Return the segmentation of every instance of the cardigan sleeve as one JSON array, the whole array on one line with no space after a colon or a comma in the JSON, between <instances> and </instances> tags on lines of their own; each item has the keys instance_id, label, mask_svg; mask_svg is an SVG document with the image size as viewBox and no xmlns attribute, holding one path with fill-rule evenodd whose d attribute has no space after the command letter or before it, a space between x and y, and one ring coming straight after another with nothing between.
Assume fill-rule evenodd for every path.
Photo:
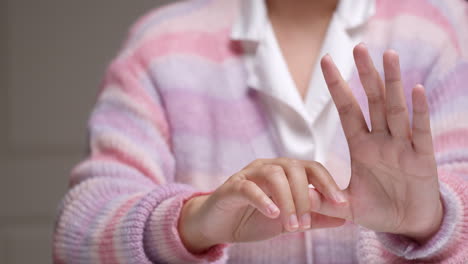
<instances>
[{"instance_id":1,"label":"cardigan sleeve","mask_svg":"<svg viewBox=\"0 0 468 264\"><path fill-rule=\"evenodd\" d=\"M175 183L175 159L171 150L171 137L162 99L148 72L146 63L134 46L123 50L110 66L105 77L101 91L89 121L89 153L86 159L74 168L71 174L69 189L61 204L54 232L54 263L225 263L225 245L217 245L200 255L194 255L187 251L180 239L177 227L180 212L185 200L197 194L191 186Z\"/></svg>"},{"instance_id":2,"label":"cardigan sleeve","mask_svg":"<svg viewBox=\"0 0 468 264\"><path fill-rule=\"evenodd\" d=\"M375 232L363 229L361 230L358 244L359 258L365 263L408 263L415 260L434 263L465 263L468 259L468 120L468 63L466 46L462 46L462 41L456 44L447 44L440 48L440 53L429 70L424 83L429 103L432 132L440 185L440 192L444 210L444 214L441 226L438 232L425 243L421 245L410 239L403 236Z\"/></svg>"}]
</instances>

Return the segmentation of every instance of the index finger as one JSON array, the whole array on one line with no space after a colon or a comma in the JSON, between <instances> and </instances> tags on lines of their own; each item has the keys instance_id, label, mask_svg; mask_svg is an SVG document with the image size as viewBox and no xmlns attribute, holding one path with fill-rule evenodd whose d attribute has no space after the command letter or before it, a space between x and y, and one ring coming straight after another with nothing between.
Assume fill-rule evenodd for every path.
<instances>
[{"instance_id":1,"label":"index finger","mask_svg":"<svg viewBox=\"0 0 468 264\"><path fill-rule=\"evenodd\" d=\"M349 144L356 138L370 132L367 125L359 105L356 100L347 84L343 79L339 71L328 54L322 58L321 63L323 74L329 90L339 114L341 122L344 132Z\"/></svg>"}]
</instances>

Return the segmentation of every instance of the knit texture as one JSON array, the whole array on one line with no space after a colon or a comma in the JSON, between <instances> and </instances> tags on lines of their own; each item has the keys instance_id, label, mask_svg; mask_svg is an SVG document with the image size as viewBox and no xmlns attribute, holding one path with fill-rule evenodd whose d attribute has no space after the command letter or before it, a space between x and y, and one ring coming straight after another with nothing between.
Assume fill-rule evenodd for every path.
<instances>
[{"instance_id":1,"label":"knit texture","mask_svg":"<svg viewBox=\"0 0 468 264\"><path fill-rule=\"evenodd\" d=\"M184 201L197 193L213 190L250 162L258 158L274 158L284 155L277 144L274 128L262 105L262 94L246 86L246 76L240 44L230 39L230 30L238 12L238 0L193 0L174 4L149 12L134 25L120 53L108 68L96 105L89 120L90 154L71 173L69 190L61 205L54 235L54 263L305 263L308 255L316 263L405 263L416 259L421 262L468 263L468 26L468 4L461 0L379 0L376 13L364 27L364 38L378 69L382 73L381 54L390 47L399 52L404 86L410 114L412 110L410 96L412 87L418 82L425 85L429 102L432 128L444 209L444 218L440 231L424 245L419 245L405 237L371 232L348 222L343 227L310 231L312 240L307 242L303 233L287 234L264 242L216 246L199 255L193 255L184 248L177 230L178 220ZM333 145L324 164L333 174L350 172L348 147L340 125L338 125ZM348 82L364 112L368 110L367 101L356 71Z\"/></svg>"}]
</instances>

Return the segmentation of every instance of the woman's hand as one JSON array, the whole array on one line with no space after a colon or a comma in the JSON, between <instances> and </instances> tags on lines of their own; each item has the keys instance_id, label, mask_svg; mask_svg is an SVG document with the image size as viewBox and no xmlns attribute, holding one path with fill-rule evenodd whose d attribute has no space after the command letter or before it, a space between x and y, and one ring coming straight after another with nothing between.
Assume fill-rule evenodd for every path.
<instances>
[{"instance_id":1,"label":"woman's hand","mask_svg":"<svg viewBox=\"0 0 468 264\"><path fill-rule=\"evenodd\" d=\"M311 212L311 202L308 184L313 184L321 194L334 205L346 204L345 198L332 178L320 163L308 161L301 161L282 158L266 160L256 160L239 172L232 176L212 194L193 198L187 202L182 210L179 225L179 229L182 241L190 251L195 253L200 252L216 244L225 243L256 241L268 239L286 232L304 231L313 228L337 227L343 224L344 220Z\"/></svg>"},{"instance_id":2,"label":"woman's hand","mask_svg":"<svg viewBox=\"0 0 468 264\"><path fill-rule=\"evenodd\" d=\"M418 85L412 90L413 112L413 124L411 129L400 76L399 58L395 51L386 51L383 57L385 76L385 82L381 79L364 45L360 44L354 50L354 57L361 81L368 99L372 130L369 131L360 108L351 91L335 66L330 56L325 56L320 63L330 92L336 105L347 140L350 152L352 173L350 185L346 192L349 202L348 206L338 208L324 200L313 210L329 215L349 219L372 230L407 235L421 242L431 237L439 228L443 213L439 192L437 171L432 142L428 107L423 86ZM317 198L321 197L316 193Z\"/></svg>"}]
</instances>

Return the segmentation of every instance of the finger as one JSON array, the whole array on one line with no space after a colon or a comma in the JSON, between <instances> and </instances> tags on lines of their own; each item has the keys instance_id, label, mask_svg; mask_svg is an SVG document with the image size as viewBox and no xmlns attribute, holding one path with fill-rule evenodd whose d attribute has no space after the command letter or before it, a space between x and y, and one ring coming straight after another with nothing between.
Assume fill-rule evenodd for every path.
<instances>
[{"instance_id":1,"label":"finger","mask_svg":"<svg viewBox=\"0 0 468 264\"><path fill-rule=\"evenodd\" d=\"M258 210L267 217L274 219L278 217L280 213L280 210L275 204L259 186L253 182L248 180L237 180L232 186L233 190L231 194L236 196L244 201L245 203L250 205Z\"/></svg>"},{"instance_id":2,"label":"finger","mask_svg":"<svg viewBox=\"0 0 468 264\"><path fill-rule=\"evenodd\" d=\"M323 228L328 228L341 226L345 223L345 219L337 218L311 212L312 224L312 229Z\"/></svg>"},{"instance_id":3,"label":"finger","mask_svg":"<svg viewBox=\"0 0 468 264\"><path fill-rule=\"evenodd\" d=\"M246 169L259 167L264 165L267 164L271 163L272 160L275 160L273 159L256 159L243 168L243 170Z\"/></svg>"},{"instance_id":4,"label":"finger","mask_svg":"<svg viewBox=\"0 0 468 264\"><path fill-rule=\"evenodd\" d=\"M359 74L360 80L366 93L368 100L369 109L372 131L373 132L384 132L388 131L385 109L385 98L384 83L374 65L365 45L361 43L355 47L353 51L355 63Z\"/></svg>"},{"instance_id":5,"label":"finger","mask_svg":"<svg viewBox=\"0 0 468 264\"><path fill-rule=\"evenodd\" d=\"M293 198L297 214L299 218L300 225L303 230L310 228L311 223L313 223L309 213L311 208L309 196L309 183L313 184L319 192L326 194L326 198L341 206L346 203L346 198L326 169L319 163L311 161L303 161L286 158L280 158L278 159L260 159L253 162L249 165L252 168L263 166L268 164L273 165L278 165L282 167L288 180Z\"/></svg>"},{"instance_id":6,"label":"finger","mask_svg":"<svg viewBox=\"0 0 468 264\"><path fill-rule=\"evenodd\" d=\"M344 132L349 143L360 136L365 134L369 131L360 108L351 91L346 83L342 78L341 75L329 55L325 55L321 61L321 65L324 77L331 95L338 111Z\"/></svg>"},{"instance_id":7,"label":"finger","mask_svg":"<svg viewBox=\"0 0 468 264\"><path fill-rule=\"evenodd\" d=\"M413 116L412 139L413 145L416 152L420 154L427 155L433 155L434 152L433 147L432 137L430 123L430 119L429 110L425 93L423 85L417 85L412 92Z\"/></svg>"},{"instance_id":8,"label":"finger","mask_svg":"<svg viewBox=\"0 0 468 264\"><path fill-rule=\"evenodd\" d=\"M328 200L321 194L316 190L310 187L309 192L309 198L311 201L311 211L325 215L342 219L353 220L352 214L349 206L338 206L332 202Z\"/></svg>"},{"instance_id":9,"label":"finger","mask_svg":"<svg viewBox=\"0 0 468 264\"><path fill-rule=\"evenodd\" d=\"M255 168L247 169L247 179L253 181L263 189L266 188L273 198L274 203L278 206L281 212L281 217L284 228L291 233L298 229L299 225L293 198L288 180L282 167L278 165L267 164L259 168Z\"/></svg>"},{"instance_id":10,"label":"finger","mask_svg":"<svg viewBox=\"0 0 468 264\"><path fill-rule=\"evenodd\" d=\"M303 161L304 166L309 182L321 193L328 199L333 202L337 204L343 204L347 202L347 200L345 196L329 173L327 169L320 163L311 161Z\"/></svg>"},{"instance_id":11,"label":"finger","mask_svg":"<svg viewBox=\"0 0 468 264\"><path fill-rule=\"evenodd\" d=\"M311 225L310 208L310 201L308 195L308 188L309 182L306 173L305 169L301 161L292 159L285 158L281 158L269 161L276 164L282 166L286 174L291 190L300 226L300 228L304 230L309 229Z\"/></svg>"},{"instance_id":12,"label":"finger","mask_svg":"<svg viewBox=\"0 0 468 264\"><path fill-rule=\"evenodd\" d=\"M404 138L409 138L410 134L408 112L405 100L405 97L402 85L399 60L398 54L394 50L389 50L384 53L383 60L385 76L386 106L386 113L389 129L392 136Z\"/></svg>"},{"instance_id":13,"label":"finger","mask_svg":"<svg viewBox=\"0 0 468 264\"><path fill-rule=\"evenodd\" d=\"M338 204L346 203L346 197L344 196L334 180L323 165L317 162L311 161L304 161L286 158L278 158L280 159L264 160L262 161L268 164L273 164L280 165L286 173L291 189L296 209L296 211L300 221L301 229L309 229L311 220L309 214L310 210L310 200L308 196L309 183L313 184L318 191L325 194L327 198Z\"/></svg>"}]
</instances>

